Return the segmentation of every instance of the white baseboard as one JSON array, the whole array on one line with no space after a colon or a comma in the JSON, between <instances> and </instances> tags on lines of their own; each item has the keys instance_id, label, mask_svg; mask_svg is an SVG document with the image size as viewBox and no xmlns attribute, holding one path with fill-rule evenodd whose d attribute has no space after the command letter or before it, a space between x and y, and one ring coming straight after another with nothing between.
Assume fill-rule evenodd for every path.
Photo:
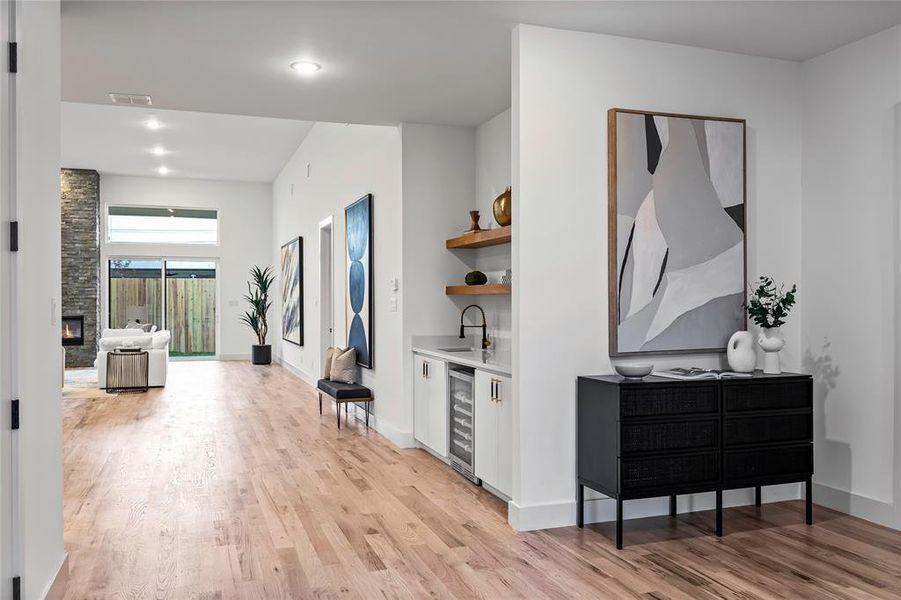
<instances>
[{"instance_id":1,"label":"white baseboard","mask_svg":"<svg viewBox=\"0 0 901 600\"><path fill-rule=\"evenodd\" d=\"M369 426L384 437L400 448L416 448L416 443L411 432L406 432L381 419L374 413L369 416ZM315 389L318 380L291 364L281 360L281 357L277 357L272 360L277 363L294 375ZM360 421L364 421L365 413L362 407L352 404L351 408L352 416Z\"/></svg>"},{"instance_id":2,"label":"white baseboard","mask_svg":"<svg viewBox=\"0 0 901 600\"><path fill-rule=\"evenodd\" d=\"M412 433L403 431L374 414L370 416L370 426L398 447L404 449L415 448L417 445ZM357 408L362 412L363 408Z\"/></svg>"},{"instance_id":3,"label":"white baseboard","mask_svg":"<svg viewBox=\"0 0 901 600\"><path fill-rule=\"evenodd\" d=\"M576 525L577 502L567 501L521 506L511 500L508 505L508 522L516 531L526 531ZM624 501L624 519L632 519L656 516L664 516L669 514L668 497L663 497ZM592 494L596 497L586 497L584 512L585 524L592 523L615 521L616 504L613 499L597 494ZM703 494L682 495L678 497L677 511L682 513L711 510L715 509L715 495L711 492ZM796 484L763 487L762 498L764 503L801 499L801 484ZM754 489L726 490L723 495L723 507L742 506L754 504ZM590 492L586 488L586 496Z\"/></svg>"},{"instance_id":4,"label":"white baseboard","mask_svg":"<svg viewBox=\"0 0 901 600\"><path fill-rule=\"evenodd\" d=\"M901 529L901 516L892 504L823 484L814 482L813 492L814 502L840 512L864 519L894 529Z\"/></svg>"},{"instance_id":5,"label":"white baseboard","mask_svg":"<svg viewBox=\"0 0 901 600\"><path fill-rule=\"evenodd\" d=\"M218 360L223 361L251 361L251 354L221 354L218 356Z\"/></svg>"},{"instance_id":6,"label":"white baseboard","mask_svg":"<svg viewBox=\"0 0 901 600\"><path fill-rule=\"evenodd\" d=\"M279 364L284 368L308 384L315 388L318 380L312 377L312 376L291 364L282 360L280 356L273 358L273 362Z\"/></svg>"}]
</instances>

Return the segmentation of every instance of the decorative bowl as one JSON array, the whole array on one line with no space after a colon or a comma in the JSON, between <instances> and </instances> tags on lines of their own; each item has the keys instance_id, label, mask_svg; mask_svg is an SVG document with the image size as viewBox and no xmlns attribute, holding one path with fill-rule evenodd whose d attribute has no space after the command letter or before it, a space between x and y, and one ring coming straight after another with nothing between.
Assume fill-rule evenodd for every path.
<instances>
[{"instance_id":1,"label":"decorative bowl","mask_svg":"<svg viewBox=\"0 0 901 600\"><path fill-rule=\"evenodd\" d=\"M645 363L639 363L635 364L623 364L613 365L617 373L626 378L635 379L639 379L651 374L654 365Z\"/></svg>"}]
</instances>

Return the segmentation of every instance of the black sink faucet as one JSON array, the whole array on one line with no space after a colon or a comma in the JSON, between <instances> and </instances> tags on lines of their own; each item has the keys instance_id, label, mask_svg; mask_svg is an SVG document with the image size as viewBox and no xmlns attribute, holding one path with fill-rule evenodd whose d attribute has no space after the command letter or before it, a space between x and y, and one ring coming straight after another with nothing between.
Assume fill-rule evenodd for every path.
<instances>
[{"instance_id":1,"label":"black sink faucet","mask_svg":"<svg viewBox=\"0 0 901 600\"><path fill-rule=\"evenodd\" d=\"M465 328L481 328L482 334L481 345L483 350L488 348L489 344L487 334L487 328L485 315L483 310L479 305L472 304L463 309L461 314L460 331L459 339L465 339ZM467 310L471 308L476 308L481 313L482 319L482 325L464 325L464 318Z\"/></svg>"}]
</instances>

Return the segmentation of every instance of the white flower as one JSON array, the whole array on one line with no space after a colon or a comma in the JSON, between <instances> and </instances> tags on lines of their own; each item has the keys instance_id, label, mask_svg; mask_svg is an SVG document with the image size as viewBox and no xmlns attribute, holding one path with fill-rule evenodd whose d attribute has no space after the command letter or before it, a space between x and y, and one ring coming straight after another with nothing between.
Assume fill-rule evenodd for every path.
<instances>
[{"instance_id":1,"label":"white flower","mask_svg":"<svg viewBox=\"0 0 901 600\"><path fill-rule=\"evenodd\" d=\"M767 323L771 326L773 325L774 321L774 319L772 315L768 315L767 318Z\"/></svg>"}]
</instances>

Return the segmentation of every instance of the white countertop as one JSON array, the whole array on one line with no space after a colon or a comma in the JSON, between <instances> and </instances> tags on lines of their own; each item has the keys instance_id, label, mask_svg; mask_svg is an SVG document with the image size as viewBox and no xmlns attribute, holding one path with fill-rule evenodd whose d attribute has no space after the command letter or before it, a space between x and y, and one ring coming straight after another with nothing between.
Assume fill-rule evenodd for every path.
<instances>
[{"instance_id":1,"label":"white countertop","mask_svg":"<svg viewBox=\"0 0 901 600\"><path fill-rule=\"evenodd\" d=\"M469 340L462 340L449 337L445 338L413 338L413 352L434 357L452 363L489 371L508 376L512 376L512 356L509 351L493 349L486 351L470 348L464 352L448 352L446 348L467 348Z\"/></svg>"}]
</instances>

